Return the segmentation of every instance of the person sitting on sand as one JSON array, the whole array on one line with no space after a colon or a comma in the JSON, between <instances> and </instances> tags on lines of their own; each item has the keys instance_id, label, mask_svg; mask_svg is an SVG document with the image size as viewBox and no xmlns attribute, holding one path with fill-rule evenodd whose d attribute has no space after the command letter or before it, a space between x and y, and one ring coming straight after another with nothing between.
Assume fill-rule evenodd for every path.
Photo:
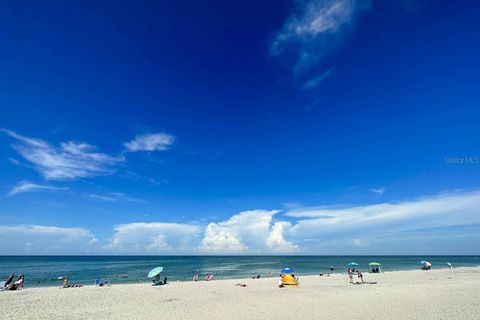
<instances>
[{"instance_id":1,"label":"person sitting on sand","mask_svg":"<svg viewBox=\"0 0 480 320\"><path fill-rule=\"evenodd\" d=\"M453 267L451 263L449 262L447 262L447 267L448 265L449 269L453 269Z\"/></svg>"},{"instance_id":2,"label":"person sitting on sand","mask_svg":"<svg viewBox=\"0 0 480 320\"><path fill-rule=\"evenodd\" d=\"M84 285L78 284L69 284L68 279L69 278L65 277L63 279L63 284L62 288L76 288L81 287Z\"/></svg>"},{"instance_id":3,"label":"person sitting on sand","mask_svg":"<svg viewBox=\"0 0 480 320\"><path fill-rule=\"evenodd\" d=\"M21 274L20 274L16 281L12 284L12 282L7 288L7 290L19 290L23 289L24 281L24 276Z\"/></svg>"},{"instance_id":4,"label":"person sitting on sand","mask_svg":"<svg viewBox=\"0 0 480 320\"><path fill-rule=\"evenodd\" d=\"M4 284L5 289L6 288L10 285L14 278L14 273L10 273L10 274L7 278Z\"/></svg>"},{"instance_id":5,"label":"person sitting on sand","mask_svg":"<svg viewBox=\"0 0 480 320\"><path fill-rule=\"evenodd\" d=\"M68 282L68 278L66 277L63 278L63 283L62 288L69 288L70 286Z\"/></svg>"},{"instance_id":6,"label":"person sitting on sand","mask_svg":"<svg viewBox=\"0 0 480 320\"><path fill-rule=\"evenodd\" d=\"M209 274L206 280L207 281L212 281L214 276L213 274Z\"/></svg>"},{"instance_id":7,"label":"person sitting on sand","mask_svg":"<svg viewBox=\"0 0 480 320\"><path fill-rule=\"evenodd\" d=\"M199 275L197 274L195 274L192 280L194 282L200 281L199 280Z\"/></svg>"},{"instance_id":8,"label":"person sitting on sand","mask_svg":"<svg viewBox=\"0 0 480 320\"><path fill-rule=\"evenodd\" d=\"M281 278L278 283L279 288L284 288L283 282L282 279L283 279L281 275Z\"/></svg>"},{"instance_id":9,"label":"person sitting on sand","mask_svg":"<svg viewBox=\"0 0 480 320\"><path fill-rule=\"evenodd\" d=\"M163 285L163 283L161 279L160 280L160 276L159 274L155 276L153 282L153 284L151 285L156 286Z\"/></svg>"}]
</instances>

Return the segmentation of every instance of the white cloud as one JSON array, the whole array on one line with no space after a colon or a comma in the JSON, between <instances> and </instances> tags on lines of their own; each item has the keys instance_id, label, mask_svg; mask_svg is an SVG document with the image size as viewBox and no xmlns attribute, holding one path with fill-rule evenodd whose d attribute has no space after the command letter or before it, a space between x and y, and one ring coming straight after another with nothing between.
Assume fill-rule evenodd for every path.
<instances>
[{"instance_id":1,"label":"white cloud","mask_svg":"<svg viewBox=\"0 0 480 320\"><path fill-rule=\"evenodd\" d=\"M111 202L116 202L116 200L115 198L101 195L94 194L90 194L89 196L91 199L104 201Z\"/></svg>"},{"instance_id":2,"label":"white cloud","mask_svg":"<svg viewBox=\"0 0 480 320\"><path fill-rule=\"evenodd\" d=\"M41 185L35 184L27 181L23 181L19 183L14 187L12 189L8 194L9 197L13 196L20 193L32 192L45 191L61 191L68 190L68 188L61 187L57 187L45 185Z\"/></svg>"},{"instance_id":3,"label":"white cloud","mask_svg":"<svg viewBox=\"0 0 480 320\"><path fill-rule=\"evenodd\" d=\"M64 142L57 148L42 140L22 136L10 130L0 129L5 133L11 137L16 139L18 143L14 147L19 152L22 157L33 164L36 170L49 180L69 180L100 175L109 174L113 172L113 167L124 161L123 157L115 157L105 154L97 152L95 147L86 143L68 142Z\"/></svg>"},{"instance_id":4,"label":"white cloud","mask_svg":"<svg viewBox=\"0 0 480 320\"><path fill-rule=\"evenodd\" d=\"M201 228L197 225L187 224L156 222L148 223L141 222L118 225L115 228L115 232L108 245L102 249L109 253L122 253L139 254L148 253L152 254L165 253L194 253L200 237Z\"/></svg>"},{"instance_id":5,"label":"white cloud","mask_svg":"<svg viewBox=\"0 0 480 320\"><path fill-rule=\"evenodd\" d=\"M366 0L313 0L309 1L297 1L298 5L297 10L288 17L284 24L282 29L276 34L270 46L270 51L272 55L281 57L286 59L296 73L301 73L305 71L310 67L318 63L328 54L335 50L350 33L354 25L358 13L370 7L370 1Z\"/></svg>"},{"instance_id":6,"label":"white cloud","mask_svg":"<svg viewBox=\"0 0 480 320\"><path fill-rule=\"evenodd\" d=\"M480 241L480 190L467 192L459 191L394 203L383 203L371 205L340 207L299 207L285 212L282 217L279 211L258 210L244 211L220 222L192 223L142 222L115 225L112 236L103 239L102 246L88 230L81 228L65 228L41 226L0 226L0 254L58 254L71 253L149 254L277 254L306 252L321 254L479 254L478 248L470 244Z\"/></svg>"},{"instance_id":7,"label":"white cloud","mask_svg":"<svg viewBox=\"0 0 480 320\"><path fill-rule=\"evenodd\" d=\"M124 145L128 151L132 152L143 151L163 151L169 149L170 145L174 143L174 136L164 133L156 133L150 134L137 135L132 141L124 143Z\"/></svg>"},{"instance_id":8,"label":"white cloud","mask_svg":"<svg viewBox=\"0 0 480 320\"><path fill-rule=\"evenodd\" d=\"M382 195L385 193L386 189L384 188L374 188L370 189L370 191L377 194Z\"/></svg>"},{"instance_id":9,"label":"white cloud","mask_svg":"<svg viewBox=\"0 0 480 320\"><path fill-rule=\"evenodd\" d=\"M319 207L301 208L289 211L287 215L298 219L296 224L291 227L288 234L291 238L300 242L304 239L316 239L309 242L310 248L317 251L328 250L327 246L338 248L339 242L350 243L355 245L377 242L377 250L383 243L390 243L407 232L415 234L421 238L423 233L420 229L430 230L434 229L440 241L449 229L480 224L480 191L470 192L453 192L396 203L385 203L370 205L339 208ZM401 241L395 244L401 247ZM353 243L351 239L357 239Z\"/></svg>"},{"instance_id":10,"label":"white cloud","mask_svg":"<svg viewBox=\"0 0 480 320\"><path fill-rule=\"evenodd\" d=\"M109 253L132 253L136 254L149 253L189 253L202 253L206 254L231 253L289 253L299 251L299 247L286 240L284 234L291 226L290 222L281 221L273 222L272 218L278 211L253 210L239 213L225 221L216 223L210 223L206 225L157 222L148 223L144 222L132 223L115 226L115 232L103 250Z\"/></svg>"},{"instance_id":11,"label":"white cloud","mask_svg":"<svg viewBox=\"0 0 480 320\"><path fill-rule=\"evenodd\" d=\"M300 250L297 246L285 240L284 233L291 225L286 222L279 222L273 223L273 216L280 211L252 210L250 211L245 211L233 216L225 221L217 223L211 223L207 226L200 251L210 253L286 253Z\"/></svg>"},{"instance_id":12,"label":"white cloud","mask_svg":"<svg viewBox=\"0 0 480 320\"><path fill-rule=\"evenodd\" d=\"M307 81L305 83L302 87L303 90L310 90L314 89L319 86L321 82L322 82L327 78L328 78L333 70L333 67L330 67L319 75L314 77L315 78L310 79Z\"/></svg>"},{"instance_id":13,"label":"white cloud","mask_svg":"<svg viewBox=\"0 0 480 320\"><path fill-rule=\"evenodd\" d=\"M46 254L85 254L95 252L97 240L89 231L82 228L67 228L37 225L17 225L13 226L0 226L0 255L10 255L33 254L37 255Z\"/></svg>"},{"instance_id":14,"label":"white cloud","mask_svg":"<svg viewBox=\"0 0 480 320\"><path fill-rule=\"evenodd\" d=\"M105 194L107 195L91 194L89 196L90 199L103 201L110 202L138 202L136 203L144 202L143 200L132 197L120 192L113 192L109 193Z\"/></svg>"}]
</instances>

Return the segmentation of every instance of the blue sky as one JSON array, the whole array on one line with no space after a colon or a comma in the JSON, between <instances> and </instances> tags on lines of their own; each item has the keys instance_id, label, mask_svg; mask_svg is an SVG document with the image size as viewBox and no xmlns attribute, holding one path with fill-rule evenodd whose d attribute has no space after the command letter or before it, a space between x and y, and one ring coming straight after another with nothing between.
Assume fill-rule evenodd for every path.
<instances>
[{"instance_id":1,"label":"blue sky","mask_svg":"<svg viewBox=\"0 0 480 320\"><path fill-rule=\"evenodd\" d=\"M385 0L246 1L159 1L85 3L81 1L22 3L4 0L0 5L0 216L0 254L466 254L480 254L472 242L480 242L480 131L479 127L480 23L478 16L480 7L470 2Z\"/></svg>"}]
</instances>

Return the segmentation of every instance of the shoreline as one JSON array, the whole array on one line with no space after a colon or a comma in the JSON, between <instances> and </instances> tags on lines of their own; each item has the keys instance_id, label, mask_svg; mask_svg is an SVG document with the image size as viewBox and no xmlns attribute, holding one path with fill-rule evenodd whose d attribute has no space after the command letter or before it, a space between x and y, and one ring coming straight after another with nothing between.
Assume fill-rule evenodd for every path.
<instances>
[{"instance_id":1,"label":"shoreline","mask_svg":"<svg viewBox=\"0 0 480 320\"><path fill-rule=\"evenodd\" d=\"M349 284L348 275L337 273L331 276L300 275L299 288L278 288L278 277L254 279L221 279L208 282L176 281L164 286L152 286L148 283L113 284L107 287L96 287L89 285L79 288L40 287L0 293L0 303L4 308L4 315L15 314L15 319L90 319L220 319L290 319L294 318L311 319L419 319L476 319L480 313L480 267L460 267L452 269L398 271L376 274L364 273L365 285ZM235 283L245 283L247 287L238 287Z\"/></svg>"},{"instance_id":2,"label":"shoreline","mask_svg":"<svg viewBox=\"0 0 480 320\"><path fill-rule=\"evenodd\" d=\"M423 272L427 272L437 270L450 270L473 269L480 268L480 265L473 267L455 267L451 269L447 267L437 267L428 271L426 271L419 269L410 269L385 271L383 274L390 274L400 272L412 272L416 271ZM146 278L142 280L134 281L112 282L111 280L116 278L110 278L111 286L116 286L144 284L149 284L151 281L151 279ZM52 288L61 287L61 281L59 281L55 284L43 284L30 286L27 280L24 290L29 289ZM236 281L251 280L255 280L251 278L239 277L231 277L225 278L221 278L214 278L213 282L214 281L223 281L232 280ZM296 275L303 277L319 277L319 273L299 273ZM193 282L191 278L188 280L174 280L168 282L171 283L184 283ZM269 277L265 275L261 275L261 279L279 279L278 274L272 275L274 276ZM341 275L346 276L346 268L345 271L340 272L330 273L330 276L334 276ZM78 281L78 285L79 283L85 287L92 286L94 285L89 283L87 284L81 282L83 281ZM360 270L364 275L372 275L369 272ZM327 273L323 273L323 277L328 277ZM205 282L201 276L199 282ZM92 279L91 283L95 282ZM76 282L75 280L70 282ZM28 277L28 274L25 275Z\"/></svg>"}]
</instances>

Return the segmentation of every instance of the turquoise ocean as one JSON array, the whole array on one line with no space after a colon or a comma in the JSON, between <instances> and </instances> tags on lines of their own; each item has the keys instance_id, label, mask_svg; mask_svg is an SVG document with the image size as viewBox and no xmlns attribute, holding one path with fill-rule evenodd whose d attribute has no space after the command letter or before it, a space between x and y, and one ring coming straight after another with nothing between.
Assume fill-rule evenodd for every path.
<instances>
[{"instance_id":1,"label":"turquoise ocean","mask_svg":"<svg viewBox=\"0 0 480 320\"><path fill-rule=\"evenodd\" d=\"M201 276L207 273L213 273L216 279L241 278L248 278L256 274L263 276L269 273L277 275L283 267L289 267L295 270L296 275L309 275L329 272L330 266L334 266L337 272L345 272L348 263L355 262L359 264L358 270L368 271L368 263L373 261L382 263L385 271L408 270L420 269L420 260L426 260L432 262L432 268L446 268L449 261L455 267L475 267L480 266L480 256L0 256L0 278L5 279L11 271L17 274L25 274L25 287L48 286L60 286L59 276L67 276L71 283L80 283L86 285L93 284L96 278L108 279L112 284L129 283L137 283L143 281L149 281L146 276L151 269L158 266L164 266L164 276L168 277L169 281L190 281L196 272Z\"/></svg>"}]
</instances>

